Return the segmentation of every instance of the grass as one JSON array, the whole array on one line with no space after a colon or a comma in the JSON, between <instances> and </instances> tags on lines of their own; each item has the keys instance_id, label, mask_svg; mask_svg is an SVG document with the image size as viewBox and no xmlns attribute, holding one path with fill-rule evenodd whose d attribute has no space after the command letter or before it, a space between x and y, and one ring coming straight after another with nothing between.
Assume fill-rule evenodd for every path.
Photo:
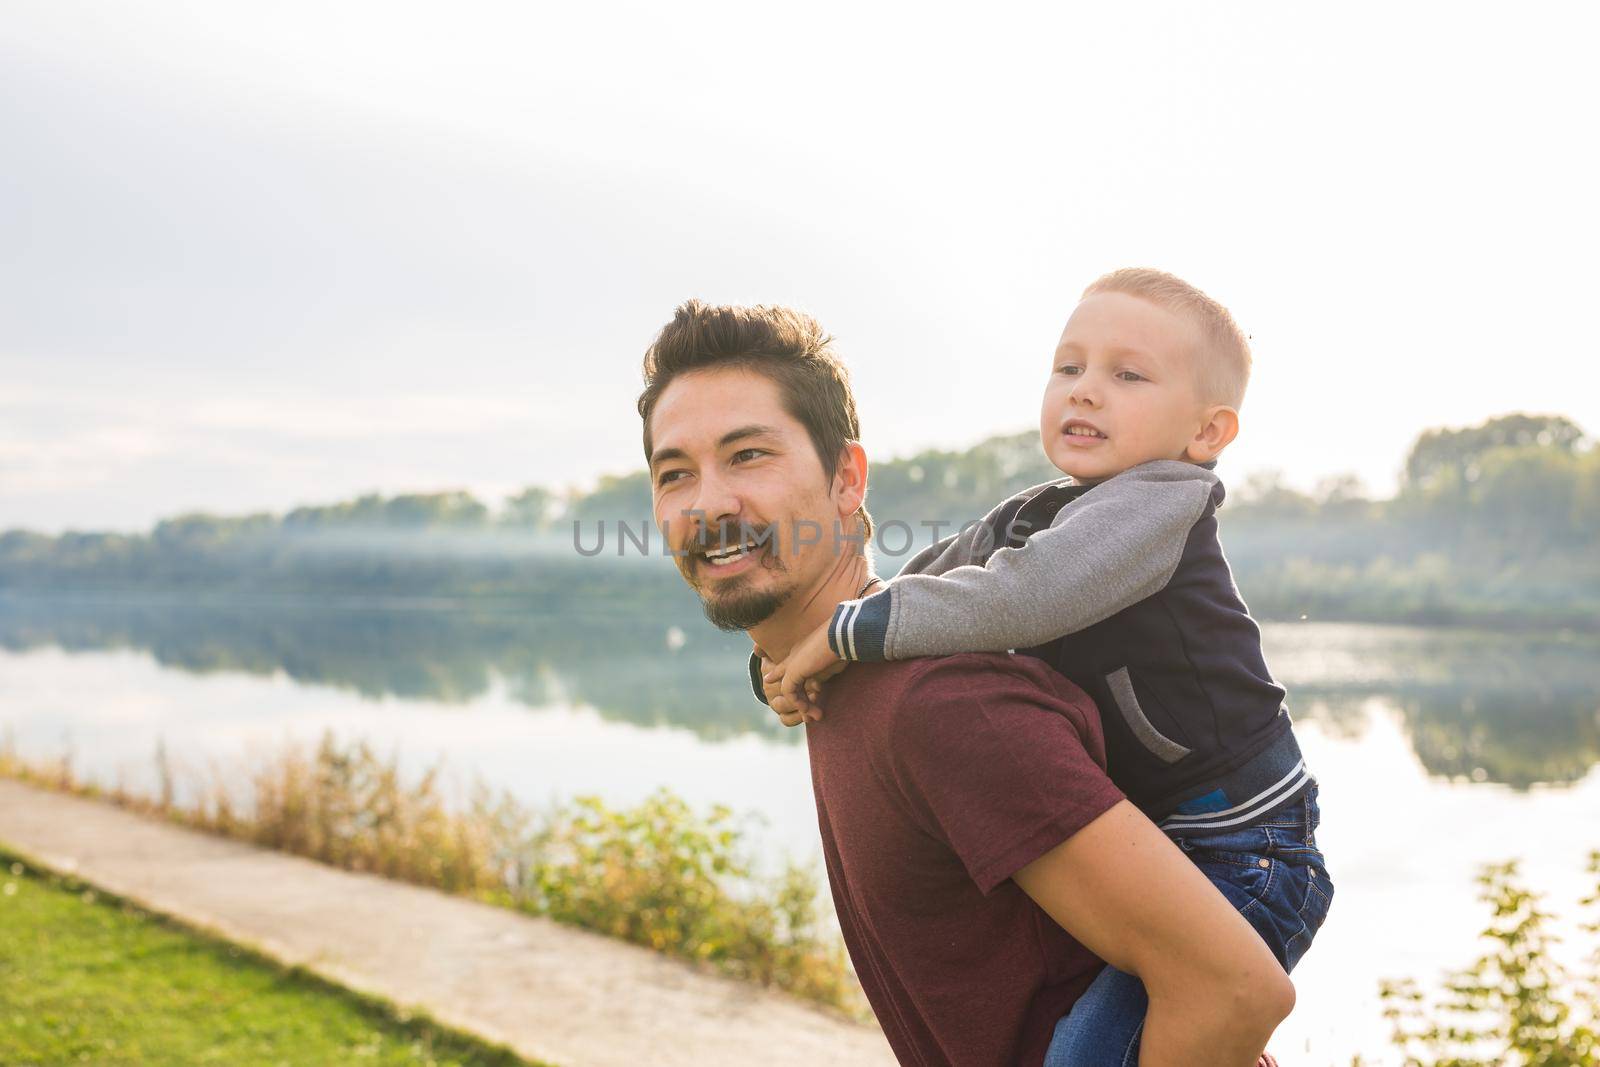
<instances>
[{"instance_id":1,"label":"grass","mask_svg":"<svg viewBox=\"0 0 1600 1067\"><path fill-rule=\"evenodd\" d=\"M213 767L208 779L174 768L161 747L156 754L159 786L148 796L79 780L68 756L47 765L20 759L10 736L0 741L0 775L111 802L141 813L334 865L436 888L604 933L865 1018L865 1002L834 923L819 907L819 882L813 868L791 865L772 878L755 874L738 821L722 806L703 816L665 789L633 808L613 809L592 797L536 811L474 779L465 802L449 803L440 785L442 763L410 782L399 773L397 755L384 760L364 742L341 746L329 732L313 751L292 744L261 754L248 772Z\"/></svg>"},{"instance_id":2,"label":"grass","mask_svg":"<svg viewBox=\"0 0 1600 1067\"><path fill-rule=\"evenodd\" d=\"M69 879L35 870L0 849L0 1062L13 1067L86 1063L104 1067L151 1064L302 1065L416 1065L420 1067L529 1067L517 1054L331 984L298 968L287 968L243 948L185 928Z\"/></svg>"}]
</instances>

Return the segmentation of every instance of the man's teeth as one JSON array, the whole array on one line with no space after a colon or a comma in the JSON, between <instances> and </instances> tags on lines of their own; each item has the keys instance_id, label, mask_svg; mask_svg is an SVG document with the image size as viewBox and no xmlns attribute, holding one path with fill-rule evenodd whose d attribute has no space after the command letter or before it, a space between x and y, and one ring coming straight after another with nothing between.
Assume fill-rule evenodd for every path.
<instances>
[{"instance_id":1,"label":"man's teeth","mask_svg":"<svg viewBox=\"0 0 1600 1067\"><path fill-rule=\"evenodd\" d=\"M706 559L712 566L726 565L758 546L754 541L746 544L733 547L729 549L706 553Z\"/></svg>"}]
</instances>

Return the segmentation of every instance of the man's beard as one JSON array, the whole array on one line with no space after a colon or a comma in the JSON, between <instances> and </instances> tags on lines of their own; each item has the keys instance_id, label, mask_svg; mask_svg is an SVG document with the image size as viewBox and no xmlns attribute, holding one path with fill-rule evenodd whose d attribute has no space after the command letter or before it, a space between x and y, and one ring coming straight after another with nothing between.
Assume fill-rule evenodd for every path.
<instances>
[{"instance_id":1,"label":"man's beard","mask_svg":"<svg viewBox=\"0 0 1600 1067\"><path fill-rule=\"evenodd\" d=\"M784 572L785 568L777 556L775 542L766 556L759 561L760 570L724 584L730 586L717 595L709 595L705 584L695 580L689 570L685 569L685 576L701 599L703 612L711 624L724 631L746 631L767 620L784 605L792 589L747 589L756 573ZM698 566L709 567L702 558Z\"/></svg>"},{"instance_id":2,"label":"man's beard","mask_svg":"<svg viewBox=\"0 0 1600 1067\"><path fill-rule=\"evenodd\" d=\"M707 619L711 624L724 631L748 631L772 616L784 604L786 594L770 591L754 590L749 591L735 591L713 598L702 595L702 608Z\"/></svg>"}]
</instances>

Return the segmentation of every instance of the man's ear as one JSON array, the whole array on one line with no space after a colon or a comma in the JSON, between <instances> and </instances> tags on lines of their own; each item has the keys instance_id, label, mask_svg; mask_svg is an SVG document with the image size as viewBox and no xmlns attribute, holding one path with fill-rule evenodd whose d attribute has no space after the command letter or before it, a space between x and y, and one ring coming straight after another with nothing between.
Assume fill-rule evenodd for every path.
<instances>
[{"instance_id":1,"label":"man's ear","mask_svg":"<svg viewBox=\"0 0 1600 1067\"><path fill-rule=\"evenodd\" d=\"M1192 462L1207 462L1216 458L1238 434L1240 425L1238 413L1234 408L1224 405L1217 405L1204 412L1204 421L1186 449L1186 455Z\"/></svg>"},{"instance_id":2,"label":"man's ear","mask_svg":"<svg viewBox=\"0 0 1600 1067\"><path fill-rule=\"evenodd\" d=\"M868 460L865 450L858 442L848 441L842 448L837 459L832 489L838 500L839 516L842 521L855 514L861 506L867 491Z\"/></svg>"}]
</instances>

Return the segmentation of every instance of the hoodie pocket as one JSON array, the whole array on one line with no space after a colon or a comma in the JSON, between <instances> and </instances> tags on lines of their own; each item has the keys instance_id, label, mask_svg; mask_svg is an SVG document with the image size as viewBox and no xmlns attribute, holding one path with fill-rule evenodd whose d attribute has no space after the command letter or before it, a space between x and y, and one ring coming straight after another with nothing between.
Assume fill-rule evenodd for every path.
<instances>
[{"instance_id":1,"label":"hoodie pocket","mask_svg":"<svg viewBox=\"0 0 1600 1067\"><path fill-rule=\"evenodd\" d=\"M1126 725L1143 746L1164 763L1173 764L1189 755L1192 750L1162 734L1151 722L1139 704L1127 667L1123 666L1105 677L1115 703Z\"/></svg>"}]
</instances>

